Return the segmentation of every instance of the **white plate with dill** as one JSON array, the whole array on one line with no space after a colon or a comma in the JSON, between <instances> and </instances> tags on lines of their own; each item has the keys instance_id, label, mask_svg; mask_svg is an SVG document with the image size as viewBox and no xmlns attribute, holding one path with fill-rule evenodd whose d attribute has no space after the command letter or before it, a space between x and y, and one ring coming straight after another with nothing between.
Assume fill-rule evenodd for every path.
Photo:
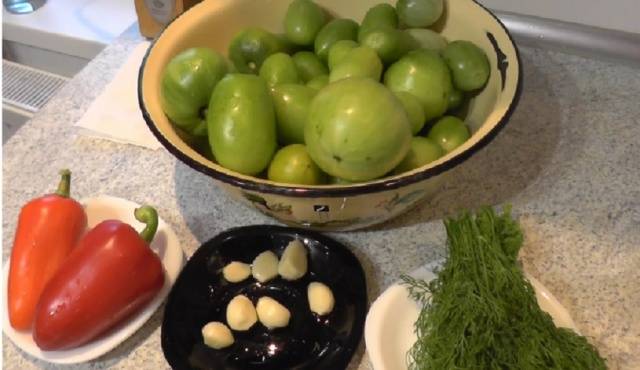
<instances>
[{"instance_id":1,"label":"white plate with dill","mask_svg":"<svg viewBox=\"0 0 640 370\"><path fill-rule=\"evenodd\" d=\"M409 291L404 284L398 282L387 289L373 302L367 316L365 326L365 341L368 354L374 370L408 370L407 359L407 354L417 338L414 328L415 323L419 316L421 308L420 304L410 297ZM535 290L538 303L542 310L550 314L556 326L569 328L577 331L575 324L567 310L563 306L545 286L532 276L526 275ZM408 275L416 279L421 279L428 282L435 278L434 270L442 265L442 261L437 261L414 270Z\"/></svg>"},{"instance_id":2,"label":"white plate with dill","mask_svg":"<svg viewBox=\"0 0 640 370\"><path fill-rule=\"evenodd\" d=\"M511 216L509 207L501 213L485 206L475 213L465 212L458 217L446 219L444 223L447 234L447 259L421 268L401 277L402 282L391 286L374 302L367 316L365 327L365 341L374 370L473 369L541 369L606 370L606 362L587 338L580 336L568 312L540 282L523 271L517 257L524 239L519 223Z\"/></svg>"}]
</instances>

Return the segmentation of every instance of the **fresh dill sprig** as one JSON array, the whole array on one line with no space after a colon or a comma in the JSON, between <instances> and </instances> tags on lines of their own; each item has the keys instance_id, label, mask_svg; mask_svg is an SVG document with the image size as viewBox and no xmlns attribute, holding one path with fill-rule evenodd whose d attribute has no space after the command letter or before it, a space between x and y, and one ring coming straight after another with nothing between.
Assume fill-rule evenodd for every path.
<instances>
[{"instance_id":1,"label":"fresh dill sprig","mask_svg":"<svg viewBox=\"0 0 640 370\"><path fill-rule=\"evenodd\" d=\"M595 370L606 369L606 364L597 351L585 338L568 329L557 328L549 315L540 309L536 299L534 290L517 264L517 256L523 241L523 235L519 225L511 216L509 207L499 215L491 208L481 208L475 215L465 213L458 217L446 220L448 258L433 281L427 282L406 276L402 277L412 298L424 305L414 327L418 338L408 354L409 369L414 370L504 370L508 369L539 370L555 369L562 370Z\"/></svg>"}]
</instances>

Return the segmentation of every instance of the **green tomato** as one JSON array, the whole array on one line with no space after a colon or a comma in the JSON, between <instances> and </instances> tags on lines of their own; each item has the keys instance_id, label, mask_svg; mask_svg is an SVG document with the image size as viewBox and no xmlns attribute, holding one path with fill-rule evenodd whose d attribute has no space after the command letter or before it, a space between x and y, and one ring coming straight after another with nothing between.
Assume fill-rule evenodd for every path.
<instances>
[{"instance_id":1,"label":"green tomato","mask_svg":"<svg viewBox=\"0 0 640 370\"><path fill-rule=\"evenodd\" d=\"M385 65L389 65L393 63L403 56L408 52L417 48L418 44L411 36L402 30L386 27L370 28L360 33L359 41L361 45L369 47L376 51L377 54Z\"/></svg>"},{"instance_id":2,"label":"green tomato","mask_svg":"<svg viewBox=\"0 0 640 370\"><path fill-rule=\"evenodd\" d=\"M399 165L393 171L394 174L400 174L423 166L436 160L444 155L443 149L434 141L432 139L418 136L419 137L412 137L411 148L408 153Z\"/></svg>"},{"instance_id":3,"label":"green tomato","mask_svg":"<svg viewBox=\"0 0 640 370\"><path fill-rule=\"evenodd\" d=\"M430 138L440 145L441 148L447 153L452 151L464 143L470 136L469 130L462 120L453 116L445 116L438 120L429 131L428 136Z\"/></svg>"},{"instance_id":4,"label":"green tomato","mask_svg":"<svg viewBox=\"0 0 640 370\"><path fill-rule=\"evenodd\" d=\"M189 146L195 150L200 154L211 161L215 163L215 158L211 150L211 146L209 144L208 135L203 137L192 137L189 139L184 140Z\"/></svg>"},{"instance_id":5,"label":"green tomato","mask_svg":"<svg viewBox=\"0 0 640 370\"><path fill-rule=\"evenodd\" d=\"M206 118L204 114L209 102L213 89L219 81L227 72L227 63L222 55L208 48L190 48L172 58L163 71L161 83L161 106L168 118L182 131L188 135L198 137L207 137L207 132Z\"/></svg>"},{"instance_id":6,"label":"green tomato","mask_svg":"<svg viewBox=\"0 0 640 370\"><path fill-rule=\"evenodd\" d=\"M268 173L268 179L275 182L304 185L316 185L326 183L326 176L318 166L313 161L309 155L306 148L303 144L292 144L278 150L269 166Z\"/></svg>"},{"instance_id":7,"label":"green tomato","mask_svg":"<svg viewBox=\"0 0 640 370\"><path fill-rule=\"evenodd\" d=\"M237 71L243 73L252 73L257 74L265 59L272 54L279 52L284 52L288 51L289 47L288 43L281 37L273 34L263 29L255 27L251 27L243 30L234 37L229 46L229 57L233 63Z\"/></svg>"},{"instance_id":8,"label":"green tomato","mask_svg":"<svg viewBox=\"0 0 640 370\"><path fill-rule=\"evenodd\" d=\"M366 13L360 26L358 37L360 40L361 33L365 30L375 28L398 28L398 17L395 9L392 5L385 3L380 3L370 8Z\"/></svg>"},{"instance_id":9,"label":"green tomato","mask_svg":"<svg viewBox=\"0 0 640 370\"><path fill-rule=\"evenodd\" d=\"M284 83L299 83L300 81L297 68L291 57L287 54L283 53L276 53L269 56L263 63L260 69L259 74L267 83L271 87Z\"/></svg>"},{"instance_id":10,"label":"green tomato","mask_svg":"<svg viewBox=\"0 0 640 370\"><path fill-rule=\"evenodd\" d=\"M401 91L409 92L419 99L423 105L425 113L425 118L427 121L441 116L447 111L449 96L452 90L452 85L450 72L446 64L439 54L433 51L423 49L419 49L411 52L389 67L385 74L384 79L386 85L394 92Z\"/></svg>"},{"instance_id":11,"label":"green tomato","mask_svg":"<svg viewBox=\"0 0 640 370\"><path fill-rule=\"evenodd\" d=\"M266 169L277 147L275 113L269 90L265 82L258 76L246 74L229 74L218 83L212 94L207 116L209 141L213 154L220 165L234 171L248 175L255 175Z\"/></svg>"},{"instance_id":12,"label":"green tomato","mask_svg":"<svg viewBox=\"0 0 640 370\"><path fill-rule=\"evenodd\" d=\"M334 67L329 76L329 82L331 83L344 78L353 77L367 77L379 82L383 69L382 63L373 49L362 46L353 49L341 60L339 64Z\"/></svg>"},{"instance_id":13,"label":"green tomato","mask_svg":"<svg viewBox=\"0 0 640 370\"><path fill-rule=\"evenodd\" d=\"M329 184L336 185L351 185L355 183L338 177L331 176L329 179Z\"/></svg>"},{"instance_id":14,"label":"green tomato","mask_svg":"<svg viewBox=\"0 0 640 370\"><path fill-rule=\"evenodd\" d=\"M315 52L322 61L326 62L328 58L328 54L331 47L334 43L340 40L357 40L358 24L354 21L350 19L335 19L326 24L320 31L315 39L314 46Z\"/></svg>"},{"instance_id":15,"label":"green tomato","mask_svg":"<svg viewBox=\"0 0 640 370\"><path fill-rule=\"evenodd\" d=\"M398 0L396 4L396 8L400 21L405 25L409 27L418 27L422 28L431 26L440 18L443 12L444 8L443 0Z\"/></svg>"},{"instance_id":16,"label":"green tomato","mask_svg":"<svg viewBox=\"0 0 640 370\"><path fill-rule=\"evenodd\" d=\"M294 54L292 58L297 68L299 75L303 82L307 82L316 77L320 75L325 75L329 73L329 71L324 63L319 59L317 55L312 52L306 51L301 51Z\"/></svg>"},{"instance_id":17,"label":"green tomato","mask_svg":"<svg viewBox=\"0 0 640 370\"><path fill-rule=\"evenodd\" d=\"M271 93L273 100L275 109L277 125L278 141L283 144L300 143L304 143L304 129L310 104L317 91L304 85L292 84L282 84L273 87Z\"/></svg>"},{"instance_id":18,"label":"green tomato","mask_svg":"<svg viewBox=\"0 0 640 370\"><path fill-rule=\"evenodd\" d=\"M448 106L447 110L450 111L460 107L464 99L464 95L463 92L455 88L454 88L449 96Z\"/></svg>"},{"instance_id":19,"label":"green tomato","mask_svg":"<svg viewBox=\"0 0 640 370\"><path fill-rule=\"evenodd\" d=\"M484 51L470 41L458 40L449 44L443 51L443 56L452 73L453 78L453 82L456 88L463 91L471 91L479 89L484 86L488 79L490 74L490 65L487 57Z\"/></svg>"},{"instance_id":20,"label":"green tomato","mask_svg":"<svg viewBox=\"0 0 640 370\"><path fill-rule=\"evenodd\" d=\"M329 51L328 56L328 65L330 70L333 70L335 67L350 51L358 46L358 43L352 40L339 40L332 45Z\"/></svg>"},{"instance_id":21,"label":"green tomato","mask_svg":"<svg viewBox=\"0 0 640 370\"><path fill-rule=\"evenodd\" d=\"M329 83L329 76L327 75L319 75L310 80L306 85L307 86L317 91L321 89Z\"/></svg>"},{"instance_id":22,"label":"green tomato","mask_svg":"<svg viewBox=\"0 0 640 370\"><path fill-rule=\"evenodd\" d=\"M418 133L423 127L426 121L425 116L424 110L420 101L420 100L413 95L407 92L403 91L399 91L394 93L403 105L408 117L410 123L412 128L412 134L414 135Z\"/></svg>"},{"instance_id":23,"label":"green tomato","mask_svg":"<svg viewBox=\"0 0 640 370\"><path fill-rule=\"evenodd\" d=\"M436 32L429 29L415 28L410 29L406 29L405 32L410 35L417 44L419 48L434 50L439 52L445 49L447 45L447 41L445 37Z\"/></svg>"},{"instance_id":24,"label":"green tomato","mask_svg":"<svg viewBox=\"0 0 640 370\"><path fill-rule=\"evenodd\" d=\"M288 7L284 20L284 24L285 34L290 41L295 44L305 46L312 45L319 31L323 27L327 20L325 13L317 4L310 0L293 0Z\"/></svg>"},{"instance_id":25,"label":"green tomato","mask_svg":"<svg viewBox=\"0 0 640 370\"><path fill-rule=\"evenodd\" d=\"M320 168L330 175L350 181L367 181L384 175L390 171L404 158L410 147L411 135L411 128L401 103L391 92L381 84L369 78L353 77L331 83L321 90L312 101L305 130L305 142L310 155Z\"/></svg>"}]
</instances>

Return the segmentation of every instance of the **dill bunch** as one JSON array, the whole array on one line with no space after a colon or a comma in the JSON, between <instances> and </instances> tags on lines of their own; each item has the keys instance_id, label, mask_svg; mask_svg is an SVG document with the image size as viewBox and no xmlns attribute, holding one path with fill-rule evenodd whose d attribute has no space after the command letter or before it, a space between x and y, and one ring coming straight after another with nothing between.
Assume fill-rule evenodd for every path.
<instances>
[{"instance_id":1,"label":"dill bunch","mask_svg":"<svg viewBox=\"0 0 640 370\"><path fill-rule=\"evenodd\" d=\"M427 282L406 276L402 277L412 297L424 305L414 326L418 339L407 355L410 370L464 370L502 370L511 369L534 370L560 369L565 370L593 370L606 369L605 361L600 357L597 351L588 341L571 330L556 327L548 314L540 309L536 299L534 290L517 264L517 255L524 239L519 224L512 218L508 207L501 215L487 207L479 210L475 215L465 213L458 217L446 220L448 258L434 280Z\"/></svg>"}]
</instances>

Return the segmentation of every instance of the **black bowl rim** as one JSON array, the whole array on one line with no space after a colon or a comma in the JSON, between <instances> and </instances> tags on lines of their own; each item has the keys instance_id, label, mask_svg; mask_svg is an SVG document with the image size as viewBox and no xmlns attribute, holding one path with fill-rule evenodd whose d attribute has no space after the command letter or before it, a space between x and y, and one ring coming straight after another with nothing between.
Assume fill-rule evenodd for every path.
<instances>
[{"instance_id":1,"label":"black bowl rim","mask_svg":"<svg viewBox=\"0 0 640 370\"><path fill-rule=\"evenodd\" d=\"M144 120L154 135L170 153L193 169L224 183L250 191L302 198L324 198L354 196L391 190L410 185L441 174L464 162L494 139L510 119L520 99L522 88L522 63L519 51L510 33L504 24L488 9L476 0L471 0L477 5L494 18L497 23L501 26L513 46L518 63L517 84L514 97L505 113L491 130L476 143L465 151L438 165L410 175L393 178L387 180L346 186L316 187L307 187L278 185L240 178L203 165L187 155L172 144L159 130L154 123L144 103L142 87L145 66L151 51L157 41L171 24L187 12L183 13L168 23L158 36L154 39L144 55L138 74L138 103Z\"/></svg>"},{"instance_id":2,"label":"black bowl rim","mask_svg":"<svg viewBox=\"0 0 640 370\"><path fill-rule=\"evenodd\" d=\"M349 247L343 243L331 237L319 232L307 229L285 226L266 224L256 224L252 225L239 226L223 230L219 233L200 245L188 260L183 267L168 295L165 304L165 310L174 295L174 287L194 255L200 251L202 246L212 243L219 245L229 238L242 233L248 230L267 234L272 233L295 234L304 237L312 239L322 244L336 246L352 257L356 261L360 273L361 283L364 288L363 294L364 298L364 302L359 302L358 307L362 309L362 312L357 312L354 321L354 326L352 334L345 345L343 354L339 359L343 361L334 364L344 368L348 366L362 341L368 306L368 291L366 275L362 264L358 258ZM165 313L161 323L161 348L166 361L172 367L176 365L176 358L168 354L165 349L166 341L166 335L164 332L166 317Z\"/></svg>"}]
</instances>

